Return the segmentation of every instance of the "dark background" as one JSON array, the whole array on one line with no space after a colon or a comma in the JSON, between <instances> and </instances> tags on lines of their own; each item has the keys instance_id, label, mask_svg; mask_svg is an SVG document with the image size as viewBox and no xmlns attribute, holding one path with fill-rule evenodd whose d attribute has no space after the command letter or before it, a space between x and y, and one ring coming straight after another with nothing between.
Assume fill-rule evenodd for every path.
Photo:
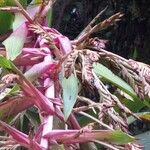
<instances>
[{"instance_id":1,"label":"dark background","mask_svg":"<svg viewBox=\"0 0 150 150\"><path fill-rule=\"evenodd\" d=\"M127 58L133 58L139 61L142 61L146 63L150 64L150 0L57 0L54 6L53 11L53 26L62 33L70 38L70 39L74 39L83 29L97 14L107 6L109 7L101 17L100 20L103 20L117 12L122 12L125 14L121 21L115 25L97 34L101 38L109 40L109 42L107 46L107 50L111 51Z\"/></svg>"}]
</instances>

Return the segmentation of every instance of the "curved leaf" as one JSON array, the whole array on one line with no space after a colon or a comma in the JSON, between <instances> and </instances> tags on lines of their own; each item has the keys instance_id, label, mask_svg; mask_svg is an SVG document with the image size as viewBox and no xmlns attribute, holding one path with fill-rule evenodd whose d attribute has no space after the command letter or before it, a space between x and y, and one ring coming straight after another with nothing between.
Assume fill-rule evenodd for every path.
<instances>
[{"instance_id":1,"label":"curved leaf","mask_svg":"<svg viewBox=\"0 0 150 150\"><path fill-rule=\"evenodd\" d=\"M136 94L130 85L128 84L122 79L113 73L113 72L103 65L99 63L95 63L93 66L94 68L94 72L98 75L100 76L109 82L110 82L115 85L128 94L133 97L136 97Z\"/></svg>"},{"instance_id":2,"label":"curved leaf","mask_svg":"<svg viewBox=\"0 0 150 150\"><path fill-rule=\"evenodd\" d=\"M22 51L22 49L24 45L26 39L27 33L27 27L25 23L23 24L8 37L3 43L4 47L5 45L6 50L7 58L11 60L14 60Z\"/></svg>"},{"instance_id":3,"label":"curved leaf","mask_svg":"<svg viewBox=\"0 0 150 150\"><path fill-rule=\"evenodd\" d=\"M66 79L65 77L62 81L63 96L64 106L64 114L65 120L67 120L72 110L77 98L78 94L78 81L77 77L73 74L70 74L72 75L68 78Z\"/></svg>"}]
</instances>

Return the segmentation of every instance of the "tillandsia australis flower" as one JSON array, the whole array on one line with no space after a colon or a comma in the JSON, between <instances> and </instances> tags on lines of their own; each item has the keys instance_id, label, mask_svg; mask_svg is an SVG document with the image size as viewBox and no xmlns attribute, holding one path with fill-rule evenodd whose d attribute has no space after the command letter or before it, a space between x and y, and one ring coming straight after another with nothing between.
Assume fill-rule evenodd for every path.
<instances>
[{"instance_id":1,"label":"tillandsia australis flower","mask_svg":"<svg viewBox=\"0 0 150 150\"><path fill-rule=\"evenodd\" d=\"M56 55L57 53L53 53L53 46L59 50L58 52L62 56L72 51L71 43L69 39L61 34L57 31L54 29L46 27L42 27L45 35L45 33L52 36L50 36L51 41L43 36L43 35L36 30L35 29L35 33L39 34L39 36L37 36L37 41L36 39L35 44L31 43L33 44L28 48L23 48L21 54L14 60L14 64L21 67L25 67L25 75L21 74L16 80L19 85L26 96L33 97L29 100L33 100L34 105L38 107L43 117L43 126L41 131L40 129L41 135L45 134L51 131L52 129L53 115L59 113L59 117L63 120L63 115L60 110L58 106L54 106L52 99L54 102L55 98L55 89L56 87L54 86L55 80L58 80L58 74L60 71L60 65L59 60L55 60ZM30 149L36 149L34 150L43 149L48 149L48 140L44 138L40 137L39 145L35 140L30 140L27 135L23 134L15 129L2 122L1 121L1 126L20 144ZM49 79L50 82L51 80L51 85L46 86L44 91L40 91L30 82L32 82L39 79L43 80L43 84ZM10 74L2 80L5 82L11 82L16 79L11 76L16 76L12 74ZM29 36L34 35L34 32L31 31L31 26L30 28L27 24L28 30L30 32ZM55 108L56 108L58 112L55 112ZM51 46L51 42L53 43ZM39 86L43 86L45 85L41 85ZM33 45L34 47L31 46ZM23 77L25 76L26 78Z\"/></svg>"},{"instance_id":2,"label":"tillandsia australis flower","mask_svg":"<svg viewBox=\"0 0 150 150\"><path fill-rule=\"evenodd\" d=\"M6 71L2 79L3 84L7 83L5 88L11 84L16 86L18 91L18 96L10 94L12 104L19 107L8 112L5 111L12 107L8 105L8 101L3 102L0 106L0 110L4 116L0 119L5 119L8 114L12 112L12 116L33 106L36 107L36 111L39 117L40 122L32 135L30 131L26 134L13 127L2 121L0 121L0 130L5 130L11 137L11 141L18 143L28 149L39 150L46 150L50 149L54 146L62 145L64 148L71 146L71 149L80 148L83 144L91 142L96 142L110 149L118 150L126 148L131 149L141 149L141 147L133 142L136 140L128 134L128 129L127 116L131 115L138 119L140 119L129 110L126 106L122 104L118 97L108 90L103 82L102 77L109 78L106 77L107 71L105 70L99 71L104 73L99 77L96 72L95 62L100 62L104 64L108 62L114 63L120 70L125 68L130 74L133 68L140 76L144 75L144 82L147 88L144 87L146 95L149 95L148 91L149 87L149 65L146 69L146 74L142 67L138 62L138 67L135 66L136 62L124 59L117 55L111 53L105 50L107 41L96 38L90 38L91 34L104 29L120 20L123 14L117 13L105 20L95 25L97 17L92 21L77 39L71 41L66 37L53 28L47 27L44 20L46 12L53 2L54 1L42 1L42 4L34 12L35 16L28 13L20 4L17 0L15 0L16 4L21 12L26 18L26 22L22 24L10 35L9 39L4 42L6 52L0 53L12 60L12 62L1 56L0 64ZM6 45L12 40L20 43L14 47L15 45L10 46ZM88 123L88 117L93 124L92 128ZM129 63L132 67L127 70L124 66L129 66ZM15 126L16 120L11 123ZM12 55L13 49L17 50ZM129 77L127 72L125 77ZM135 97L138 91L136 91L135 95L132 93ZM83 127L85 123L85 121L87 126ZM110 77L108 81L112 81ZM88 89L87 91L83 89Z\"/></svg>"}]
</instances>

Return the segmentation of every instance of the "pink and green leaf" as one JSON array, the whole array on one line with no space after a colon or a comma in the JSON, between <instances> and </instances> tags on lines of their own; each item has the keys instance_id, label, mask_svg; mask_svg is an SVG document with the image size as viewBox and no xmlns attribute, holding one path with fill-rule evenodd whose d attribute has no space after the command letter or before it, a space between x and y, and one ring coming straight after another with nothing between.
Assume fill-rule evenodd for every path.
<instances>
[{"instance_id":1,"label":"pink and green leaf","mask_svg":"<svg viewBox=\"0 0 150 150\"><path fill-rule=\"evenodd\" d=\"M121 131L117 131L103 130L92 130L94 131L86 130L84 132L84 128L83 131L77 130L54 130L44 136L45 138L49 138L49 140L54 139L58 142L61 143L67 144L80 143L87 142L95 140L106 141L114 144L121 145L129 143L134 141L135 140L134 137L131 136Z\"/></svg>"}]
</instances>

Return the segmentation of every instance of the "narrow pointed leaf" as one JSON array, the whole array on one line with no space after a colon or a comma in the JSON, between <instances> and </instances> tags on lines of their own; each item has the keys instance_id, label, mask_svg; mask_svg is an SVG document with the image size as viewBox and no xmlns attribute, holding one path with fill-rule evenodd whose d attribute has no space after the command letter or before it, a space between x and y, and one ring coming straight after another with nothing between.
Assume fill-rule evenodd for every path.
<instances>
[{"instance_id":1,"label":"narrow pointed leaf","mask_svg":"<svg viewBox=\"0 0 150 150\"><path fill-rule=\"evenodd\" d=\"M64 114L65 120L67 120L72 110L77 98L78 92L78 81L77 76L76 78L74 74L70 74L72 75L70 77L66 79L65 77L62 82L63 93L64 109Z\"/></svg>"},{"instance_id":2,"label":"narrow pointed leaf","mask_svg":"<svg viewBox=\"0 0 150 150\"><path fill-rule=\"evenodd\" d=\"M103 65L98 63L96 63L92 66L94 67L94 72L98 75L102 77L102 78L116 86L120 89L126 93L134 99L134 101L130 101L127 99L126 98L124 102L127 107L134 112L138 112L139 110L145 106L148 106L145 100L143 101L141 101L141 100L136 94L130 85L128 84L118 76L113 73L113 72Z\"/></svg>"},{"instance_id":3,"label":"narrow pointed leaf","mask_svg":"<svg viewBox=\"0 0 150 150\"><path fill-rule=\"evenodd\" d=\"M28 146L30 143L30 142L27 135L10 126L9 125L2 121L0 121L0 127L2 127L2 129L9 133L17 142L21 144L26 146L27 148Z\"/></svg>"},{"instance_id":4,"label":"narrow pointed leaf","mask_svg":"<svg viewBox=\"0 0 150 150\"><path fill-rule=\"evenodd\" d=\"M94 71L95 73L103 78L109 82L110 82L118 87L125 92L131 96L132 96L136 97L136 93L134 91L131 87L130 85L129 85L122 79L118 76L113 73L113 72L103 65L99 63L96 63L92 66L94 67Z\"/></svg>"},{"instance_id":5,"label":"narrow pointed leaf","mask_svg":"<svg viewBox=\"0 0 150 150\"><path fill-rule=\"evenodd\" d=\"M110 135L110 137L108 137L108 140L112 142L113 143L117 143L115 144L121 145L129 143L134 141L134 137L131 136L121 131L113 131Z\"/></svg>"},{"instance_id":6,"label":"narrow pointed leaf","mask_svg":"<svg viewBox=\"0 0 150 150\"><path fill-rule=\"evenodd\" d=\"M34 104L32 99L31 101L31 97L27 97L28 96L24 97L15 97L7 100L7 101L0 103L0 120L10 121L10 119L11 119L19 113L33 106Z\"/></svg>"},{"instance_id":7,"label":"narrow pointed leaf","mask_svg":"<svg viewBox=\"0 0 150 150\"><path fill-rule=\"evenodd\" d=\"M0 56L0 67L7 69L11 69L11 65L9 60L8 60L4 57Z\"/></svg>"},{"instance_id":8,"label":"narrow pointed leaf","mask_svg":"<svg viewBox=\"0 0 150 150\"><path fill-rule=\"evenodd\" d=\"M13 127L12 127L4 122L2 121L0 121L0 127L12 136L14 140L16 140L17 143L22 144L20 145L27 147L25 148L30 148L36 150L44 150L37 142L29 139L28 135L25 134L21 132Z\"/></svg>"},{"instance_id":9,"label":"narrow pointed leaf","mask_svg":"<svg viewBox=\"0 0 150 150\"><path fill-rule=\"evenodd\" d=\"M19 81L20 85L24 91L27 91L26 87L25 86L24 84L25 82L28 87L28 91L31 91L29 92L27 92L30 96L33 95L31 96L35 96L34 97L33 101L36 106L43 112L45 112L49 114L54 114L55 110L54 109L53 103L42 93L27 79L26 78L18 68L12 63L11 64L13 71L17 73L21 78L19 78L18 83ZM21 81L24 80L24 83ZM32 94L30 95L29 93L30 93Z\"/></svg>"},{"instance_id":10,"label":"narrow pointed leaf","mask_svg":"<svg viewBox=\"0 0 150 150\"><path fill-rule=\"evenodd\" d=\"M92 140L97 140L109 142L114 144L121 145L133 142L135 140L134 137L131 136L121 131L101 130L96 130L90 131L92 130L87 130L82 132L79 130L65 130L67 131L61 130L54 130L49 133L43 136L50 139L52 138L61 143L61 142L65 144L69 144L78 143L88 142ZM77 135L79 136L76 136Z\"/></svg>"},{"instance_id":11,"label":"narrow pointed leaf","mask_svg":"<svg viewBox=\"0 0 150 150\"><path fill-rule=\"evenodd\" d=\"M4 47L5 45L6 50L7 58L11 60L14 60L22 51L22 49L24 45L26 39L27 33L27 27L25 23L23 24L12 33L3 43Z\"/></svg>"}]
</instances>

